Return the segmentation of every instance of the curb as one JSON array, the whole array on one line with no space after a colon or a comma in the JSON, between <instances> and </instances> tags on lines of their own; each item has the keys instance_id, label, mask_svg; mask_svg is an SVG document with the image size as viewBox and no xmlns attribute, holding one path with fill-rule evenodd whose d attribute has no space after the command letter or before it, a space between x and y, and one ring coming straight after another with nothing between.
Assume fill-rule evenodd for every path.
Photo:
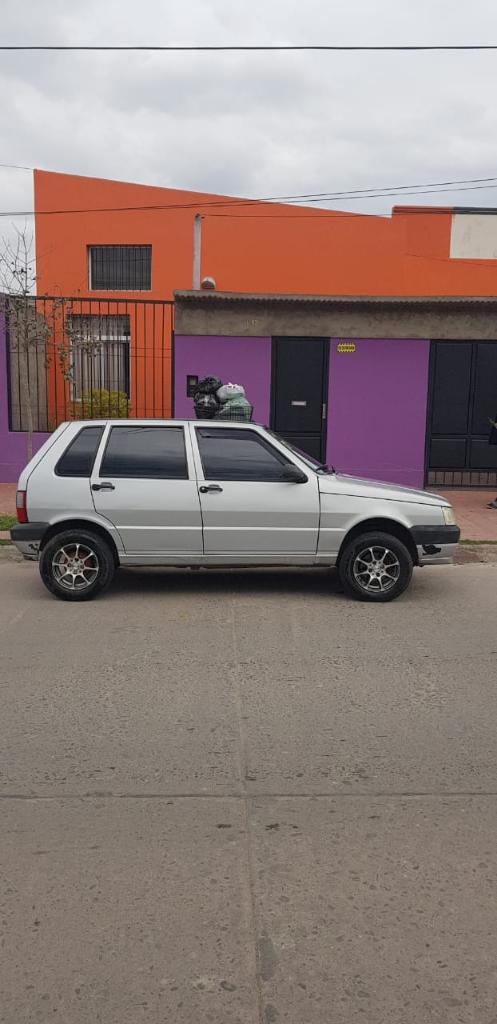
<instances>
[{"instance_id":1,"label":"curb","mask_svg":"<svg viewBox=\"0 0 497 1024\"><path fill-rule=\"evenodd\" d=\"M454 564L460 565L480 563L491 564L497 564L497 544L481 542L477 544L467 544L459 545L456 555L454 559Z\"/></svg>"},{"instance_id":2,"label":"curb","mask_svg":"<svg viewBox=\"0 0 497 1024\"><path fill-rule=\"evenodd\" d=\"M20 562L24 561L22 556L11 542L10 544L0 545L0 562L5 561L13 561Z\"/></svg>"}]
</instances>

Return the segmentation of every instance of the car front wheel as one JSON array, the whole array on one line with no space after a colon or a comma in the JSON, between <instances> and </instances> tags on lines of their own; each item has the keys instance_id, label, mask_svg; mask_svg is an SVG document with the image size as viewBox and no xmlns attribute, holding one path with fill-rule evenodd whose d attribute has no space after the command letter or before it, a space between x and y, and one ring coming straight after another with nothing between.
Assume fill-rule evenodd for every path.
<instances>
[{"instance_id":1,"label":"car front wheel","mask_svg":"<svg viewBox=\"0 0 497 1024\"><path fill-rule=\"evenodd\" d=\"M108 544L96 534L82 530L69 530L53 536L43 548L40 558L40 575L47 589L58 598L69 601L83 601L92 599L109 586L114 575L115 568L113 554Z\"/></svg>"},{"instance_id":2,"label":"car front wheel","mask_svg":"<svg viewBox=\"0 0 497 1024\"><path fill-rule=\"evenodd\" d=\"M359 600L379 603L394 600L405 591L411 580L413 569L413 559L407 547L394 536L379 532L371 532L356 537L347 543L339 559L338 569L341 582L346 592L351 596Z\"/></svg>"}]
</instances>

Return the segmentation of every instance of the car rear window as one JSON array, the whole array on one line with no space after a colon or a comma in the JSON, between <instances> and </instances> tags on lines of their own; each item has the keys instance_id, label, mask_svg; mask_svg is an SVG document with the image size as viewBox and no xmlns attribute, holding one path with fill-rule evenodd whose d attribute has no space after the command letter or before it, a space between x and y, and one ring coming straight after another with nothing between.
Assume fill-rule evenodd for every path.
<instances>
[{"instance_id":1,"label":"car rear window","mask_svg":"<svg viewBox=\"0 0 497 1024\"><path fill-rule=\"evenodd\" d=\"M81 430L69 445L57 464L55 471L57 476L72 477L91 477L93 466L103 431L103 426L97 427L86 427Z\"/></svg>"},{"instance_id":2,"label":"car rear window","mask_svg":"<svg viewBox=\"0 0 497 1024\"><path fill-rule=\"evenodd\" d=\"M183 427L175 427L121 426L112 428L109 437L100 468L100 477L177 479L188 479L188 472Z\"/></svg>"}]
</instances>

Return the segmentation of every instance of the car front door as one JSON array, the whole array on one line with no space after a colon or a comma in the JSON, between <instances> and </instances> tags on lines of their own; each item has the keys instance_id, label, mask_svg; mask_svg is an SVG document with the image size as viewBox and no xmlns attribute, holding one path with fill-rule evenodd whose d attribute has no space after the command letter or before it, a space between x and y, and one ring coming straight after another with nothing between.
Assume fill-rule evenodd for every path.
<instances>
[{"instance_id":1,"label":"car front door","mask_svg":"<svg viewBox=\"0 0 497 1024\"><path fill-rule=\"evenodd\" d=\"M187 560L191 555L200 556L203 550L201 513L189 432L182 424L156 425L135 423L111 426L104 441L102 456L96 460L91 480L91 491L96 511L114 524L121 536L127 560Z\"/></svg>"},{"instance_id":2,"label":"car front door","mask_svg":"<svg viewBox=\"0 0 497 1024\"><path fill-rule=\"evenodd\" d=\"M198 480L204 532L204 552L207 560L219 559L229 561L311 564L315 562L319 528L319 493L317 476L311 471L307 472L305 482L297 483L282 479L286 468L295 464L255 427L191 426L198 448L196 452Z\"/></svg>"}]
</instances>

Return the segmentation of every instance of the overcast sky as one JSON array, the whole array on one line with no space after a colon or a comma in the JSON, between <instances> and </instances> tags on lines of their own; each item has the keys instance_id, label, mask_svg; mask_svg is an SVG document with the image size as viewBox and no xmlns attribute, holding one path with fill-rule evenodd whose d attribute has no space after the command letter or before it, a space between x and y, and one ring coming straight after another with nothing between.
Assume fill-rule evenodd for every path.
<instances>
[{"instance_id":1,"label":"overcast sky","mask_svg":"<svg viewBox=\"0 0 497 1024\"><path fill-rule=\"evenodd\" d=\"M236 195L273 196L497 176L497 52L480 53L346 54L0 54L0 163L16 163L67 172ZM497 42L497 5L495 0L312 0L251 0L79 0L23 0L22 4L3 5L0 32L3 43L271 43L277 42L382 43ZM395 202L497 206L497 188L435 196L340 201L336 208L388 213ZM25 171L0 170L0 210L32 208L31 175Z\"/></svg>"}]
</instances>

